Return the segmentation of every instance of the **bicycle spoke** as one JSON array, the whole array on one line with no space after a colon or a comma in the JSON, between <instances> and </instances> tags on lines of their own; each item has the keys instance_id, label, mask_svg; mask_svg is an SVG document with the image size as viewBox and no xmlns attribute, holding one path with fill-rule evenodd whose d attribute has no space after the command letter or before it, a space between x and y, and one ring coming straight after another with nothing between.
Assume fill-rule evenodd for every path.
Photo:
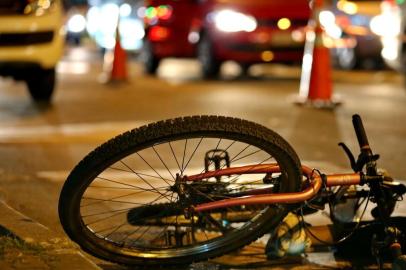
<instances>
[{"instance_id":1,"label":"bicycle spoke","mask_svg":"<svg viewBox=\"0 0 406 270\"><path fill-rule=\"evenodd\" d=\"M134 207L129 207L131 208L126 208L113 210L100 212L91 214L83 215L82 214L82 218L86 218L95 216L107 214L112 213L121 212L125 212L129 210L134 209Z\"/></svg>"},{"instance_id":2,"label":"bicycle spoke","mask_svg":"<svg viewBox=\"0 0 406 270\"><path fill-rule=\"evenodd\" d=\"M168 183L166 179L161 176L149 163L137 152L137 154L151 169L157 174L159 178L163 180L168 186L172 185ZM170 180L168 180L172 182L174 181Z\"/></svg>"},{"instance_id":3,"label":"bicycle spoke","mask_svg":"<svg viewBox=\"0 0 406 270\"><path fill-rule=\"evenodd\" d=\"M110 236L121 228L125 226L126 225L128 224L125 222L123 223L115 228L115 229L108 234L104 236L107 240Z\"/></svg>"},{"instance_id":4,"label":"bicycle spoke","mask_svg":"<svg viewBox=\"0 0 406 270\"><path fill-rule=\"evenodd\" d=\"M177 159L173 149L172 146L171 142L167 143L169 144L172 154L178 166L179 170L179 171L183 171L182 170Z\"/></svg>"},{"instance_id":5,"label":"bicycle spoke","mask_svg":"<svg viewBox=\"0 0 406 270\"><path fill-rule=\"evenodd\" d=\"M203 139L203 137L201 137L200 141L198 143L193 152L189 158L185 166L186 167L184 169L185 171L188 166L190 162L194 156L201 143Z\"/></svg>"},{"instance_id":6,"label":"bicycle spoke","mask_svg":"<svg viewBox=\"0 0 406 270\"><path fill-rule=\"evenodd\" d=\"M257 150L251 153L241 157L237 159L232 160L233 161L235 162L243 159L253 155L257 153L263 151L259 149L260 150ZM231 159L230 161L231 162Z\"/></svg>"},{"instance_id":7,"label":"bicycle spoke","mask_svg":"<svg viewBox=\"0 0 406 270\"><path fill-rule=\"evenodd\" d=\"M164 180L165 182L168 181L173 182L173 180L171 180L164 178L157 173L160 176L156 176L148 174L137 172L137 174L144 176L145 176L156 179ZM111 166L110 169L117 170L129 173L133 173L133 172L126 170L114 167ZM166 184L170 185L169 183Z\"/></svg>"},{"instance_id":8,"label":"bicycle spoke","mask_svg":"<svg viewBox=\"0 0 406 270\"><path fill-rule=\"evenodd\" d=\"M161 162L172 177L175 182L176 179L172 173L169 169L168 167L159 154L156 150L154 146L152 146L152 148L155 153L158 157Z\"/></svg>"},{"instance_id":9,"label":"bicycle spoke","mask_svg":"<svg viewBox=\"0 0 406 270\"><path fill-rule=\"evenodd\" d=\"M147 181L133 170L125 163L123 162L125 161L120 160L120 162L135 174L144 182L152 188L158 191L158 194L159 192L162 196L162 193L161 193Z\"/></svg>"},{"instance_id":10,"label":"bicycle spoke","mask_svg":"<svg viewBox=\"0 0 406 270\"><path fill-rule=\"evenodd\" d=\"M185 141L183 153L182 159L181 174L182 175L183 175L184 169L184 163L185 159L186 151L188 140L186 139Z\"/></svg>"},{"instance_id":11,"label":"bicycle spoke","mask_svg":"<svg viewBox=\"0 0 406 270\"><path fill-rule=\"evenodd\" d=\"M232 158L230 159L230 163L234 161L235 161L235 159L247 149L252 145L250 145L248 144L247 146L236 155Z\"/></svg>"},{"instance_id":12,"label":"bicycle spoke","mask_svg":"<svg viewBox=\"0 0 406 270\"><path fill-rule=\"evenodd\" d=\"M122 195L108 199L103 199L87 197L85 196L81 198L87 199L91 200L90 199L98 201L110 201L115 202L117 201L113 201L116 199L133 195L136 195L142 193L147 192L146 190L142 190L142 191L133 192L129 194L123 195ZM154 191L156 190L152 190L148 191L150 192L161 195L162 194ZM91 205L98 203L96 202L94 203L90 203L86 205L80 207L83 207ZM168 191L164 192L166 193L170 192Z\"/></svg>"},{"instance_id":13,"label":"bicycle spoke","mask_svg":"<svg viewBox=\"0 0 406 270\"><path fill-rule=\"evenodd\" d=\"M155 242L155 241L163 236L167 230L170 225L171 227L171 224L169 224L165 226L159 234L157 234L157 236L151 240L151 242Z\"/></svg>"},{"instance_id":14,"label":"bicycle spoke","mask_svg":"<svg viewBox=\"0 0 406 270\"><path fill-rule=\"evenodd\" d=\"M93 221L90 223L84 224L87 226L103 221L112 217L114 217L120 214L123 214L121 213L117 213L115 214ZM129 203L135 205L142 205L147 206L145 205L150 205L155 202L159 200L160 199L162 198L160 197L159 197L154 200L155 201L150 202L150 204L133 203L127 202L120 202L123 203ZM112 202L111 200L110 202ZM114 202L116 202L115 200Z\"/></svg>"},{"instance_id":15,"label":"bicycle spoke","mask_svg":"<svg viewBox=\"0 0 406 270\"><path fill-rule=\"evenodd\" d=\"M136 239L135 238L134 242L138 242L146 233L148 231L152 228L151 227L147 227L145 231ZM137 230L135 231L133 231L133 232L127 235L123 238L121 240L122 242L126 240L127 238L136 233L136 231L139 231Z\"/></svg>"},{"instance_id":16,"label":"bicycle spoke","mask_svg":"<svg viewBox=\"0 0 406 270\"><path fill-rule=\"evenodd\" d=\"M256 168L255 167L255 166L260 165L272 158L272 156L271 156L266 159L260 162L261 163L255 163L257 164L253 165L245 170L246 171L238 175L234 178L229 181L230 184L234 183L240 178L241 174L247 173Z\"/></svg>"},{"instance_id":17,"label":"bicycle spoke","mask_svg":"<svg viewBox=\"0 0 406 270\"><path fill-rule=\"evenodd\" d=\"M203 215L205 220L206 220L211 224L218 228L223 235L227 232L226 228L225 228L216 220L209 214L207 215Z\"/></svg>"},{"instance_id":18,"label":"bicycle spoke","mask_svg":"<svg viewBox=\"0 0 406 270\"><path fill-rule=\"evenodd\" d=\"M134 190L134 188L117 187L107 186L90 186L87 188L103 189L112 189L127 190ZM146 192L146 190L142 190L141 192L140 190L140 194L142 192Z\"/></svg>"}]
</instances>

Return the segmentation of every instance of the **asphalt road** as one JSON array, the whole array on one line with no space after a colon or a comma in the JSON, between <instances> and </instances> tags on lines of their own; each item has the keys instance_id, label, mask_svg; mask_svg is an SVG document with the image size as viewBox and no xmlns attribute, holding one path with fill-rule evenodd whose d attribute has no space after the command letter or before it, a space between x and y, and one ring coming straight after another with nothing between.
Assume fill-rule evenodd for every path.
<instances>
[{"instance_id":1,"label":"asphalt road","mask_svg":"<svg viewBox=\"0 0 406 270\"><path fill-rule=\"evenodd\" d=\"M351 114L358 113L362 116L374 151L381 155L380 166L388 170L395 178L406 179L406 168L404 161L406 154L406 124L406 93L402 76L390 71L334 71L334 93L343 103L334 110L323 110L298 106L293 103L298 94L300 68L277 65L271 66L255 66L250 71L251 76L240 78L238 66L228 63L223 68L222 79L214 81L201 81L198 64L190 60L167 60L162 63L157 78L144 76L140 67L134 60L128 65L129 77L127 82L103 84L103 65L98 56L79 49L70 49L58 69L58 84L52 105L48 107L38 106L30 100L24 84L5 79L0 79L0 196L17 210L45 225L60 235L64 235L57 217L57 202L60 189L70 170L91 150L106 140L125 131L151 122L180 116L210 114L232 116L254 121L273 129L291 143L304 164L329 172L349 171L348 161L337 143L344 140L354 152L358 149L351 123ZM405 204L401 201L397 214L406 214ZM261 258L258 269L268 269L276 265L261 265ZM218 264L192 267L210 269ZM324 261L332 262L328 256ZM113 268L107 264L104 268Z\"/></svg>"}]
</instances>

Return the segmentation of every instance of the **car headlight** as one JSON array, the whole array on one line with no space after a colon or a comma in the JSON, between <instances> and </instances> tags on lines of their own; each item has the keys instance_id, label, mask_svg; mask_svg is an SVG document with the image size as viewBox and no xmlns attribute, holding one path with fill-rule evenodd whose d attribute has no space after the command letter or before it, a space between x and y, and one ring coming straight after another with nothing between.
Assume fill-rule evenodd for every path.
<instances>
[{"instance_id":1,"label":"car headlight","mask_svg":"<svg viewBox=\"0 0 406 270\"><path fill-rule=\"evenodd\" d=\"M67 30L70 32L74 33L78 33L83 32L86 28L86 20L84 16L80 14L76 14L72 16L71 16L68 21L67 24Z\"/></svg>"},{"instance_id":2,"label":"car headlight","mask_svg":"<svg viewBox=\"0 0 406 270\"><path fill-rule=\"evenodd\" d=\"M25 3L26 3L25 6L24 11L23 9L24 14L29 15L41 16L50 11L52 8L55 1L56 0L26 0Z\"/></svg>"},{"instance_id":3,"label":"car headlight","mask_svg":"<svg viewBox=\"0 0 406 270\"><path fill-rule=\"evenodd\" d=\"M255 30L257 26L257 22L255 18L241 13L230 10L222 10L215 13L213 18L216 28L221 31L226 32L238 32L240 31L251 32Z\"/></svg>"}]
</instances>

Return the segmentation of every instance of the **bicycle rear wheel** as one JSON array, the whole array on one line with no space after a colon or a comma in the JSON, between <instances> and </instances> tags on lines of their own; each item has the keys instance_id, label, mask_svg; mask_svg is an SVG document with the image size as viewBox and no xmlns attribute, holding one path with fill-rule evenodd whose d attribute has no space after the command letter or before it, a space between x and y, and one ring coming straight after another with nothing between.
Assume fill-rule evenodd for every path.
<instances>
[{"instance_id":1,"label":"bicycle rear wheel","mask_svg":"<svg viewBox=\"0 0 406 270\"><path fill-rule=\"evenodd\" d=\"M184 210L197 204L240 196L251 190L266 188L268 192L293 192L298 190L302 179L299 159L293 150L284 139L267 128L251 122L233 118L210 116L199 116L162 121L127 132L108 141L86 156L72 171L62 189L59 202L59 216L64 229L71 239L78 243L84 250L100 258L122 264L151 266L152 265L184 264L216 257L246 245L276 227L288 212L288 208L283 205L261 205L237 206L198 213L187 216ZM217 169L277 162L281 169L281 173L220 176L179 185L179 178Z\"/></svg>"}]
</instances>

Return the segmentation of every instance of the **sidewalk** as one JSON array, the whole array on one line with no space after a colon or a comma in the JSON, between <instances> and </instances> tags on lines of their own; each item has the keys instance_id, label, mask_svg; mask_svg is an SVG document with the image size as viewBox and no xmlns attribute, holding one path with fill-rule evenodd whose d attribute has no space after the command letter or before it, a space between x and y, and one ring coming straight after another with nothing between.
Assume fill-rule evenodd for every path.
<instances>
[{"instance_id":1,"label":"sidewalk","mask_svg":"<svg viewBox=\"0 0 406 270\"><path fill-rule=\"evenodd\" d=\"M91 270L102 269L84 256L69 240L55 236L51 230L39 223L18 212L0 200L0 269L6 270L11 269L58 269L65 270L72 269Z\"/></svg>"}]
</instances>

